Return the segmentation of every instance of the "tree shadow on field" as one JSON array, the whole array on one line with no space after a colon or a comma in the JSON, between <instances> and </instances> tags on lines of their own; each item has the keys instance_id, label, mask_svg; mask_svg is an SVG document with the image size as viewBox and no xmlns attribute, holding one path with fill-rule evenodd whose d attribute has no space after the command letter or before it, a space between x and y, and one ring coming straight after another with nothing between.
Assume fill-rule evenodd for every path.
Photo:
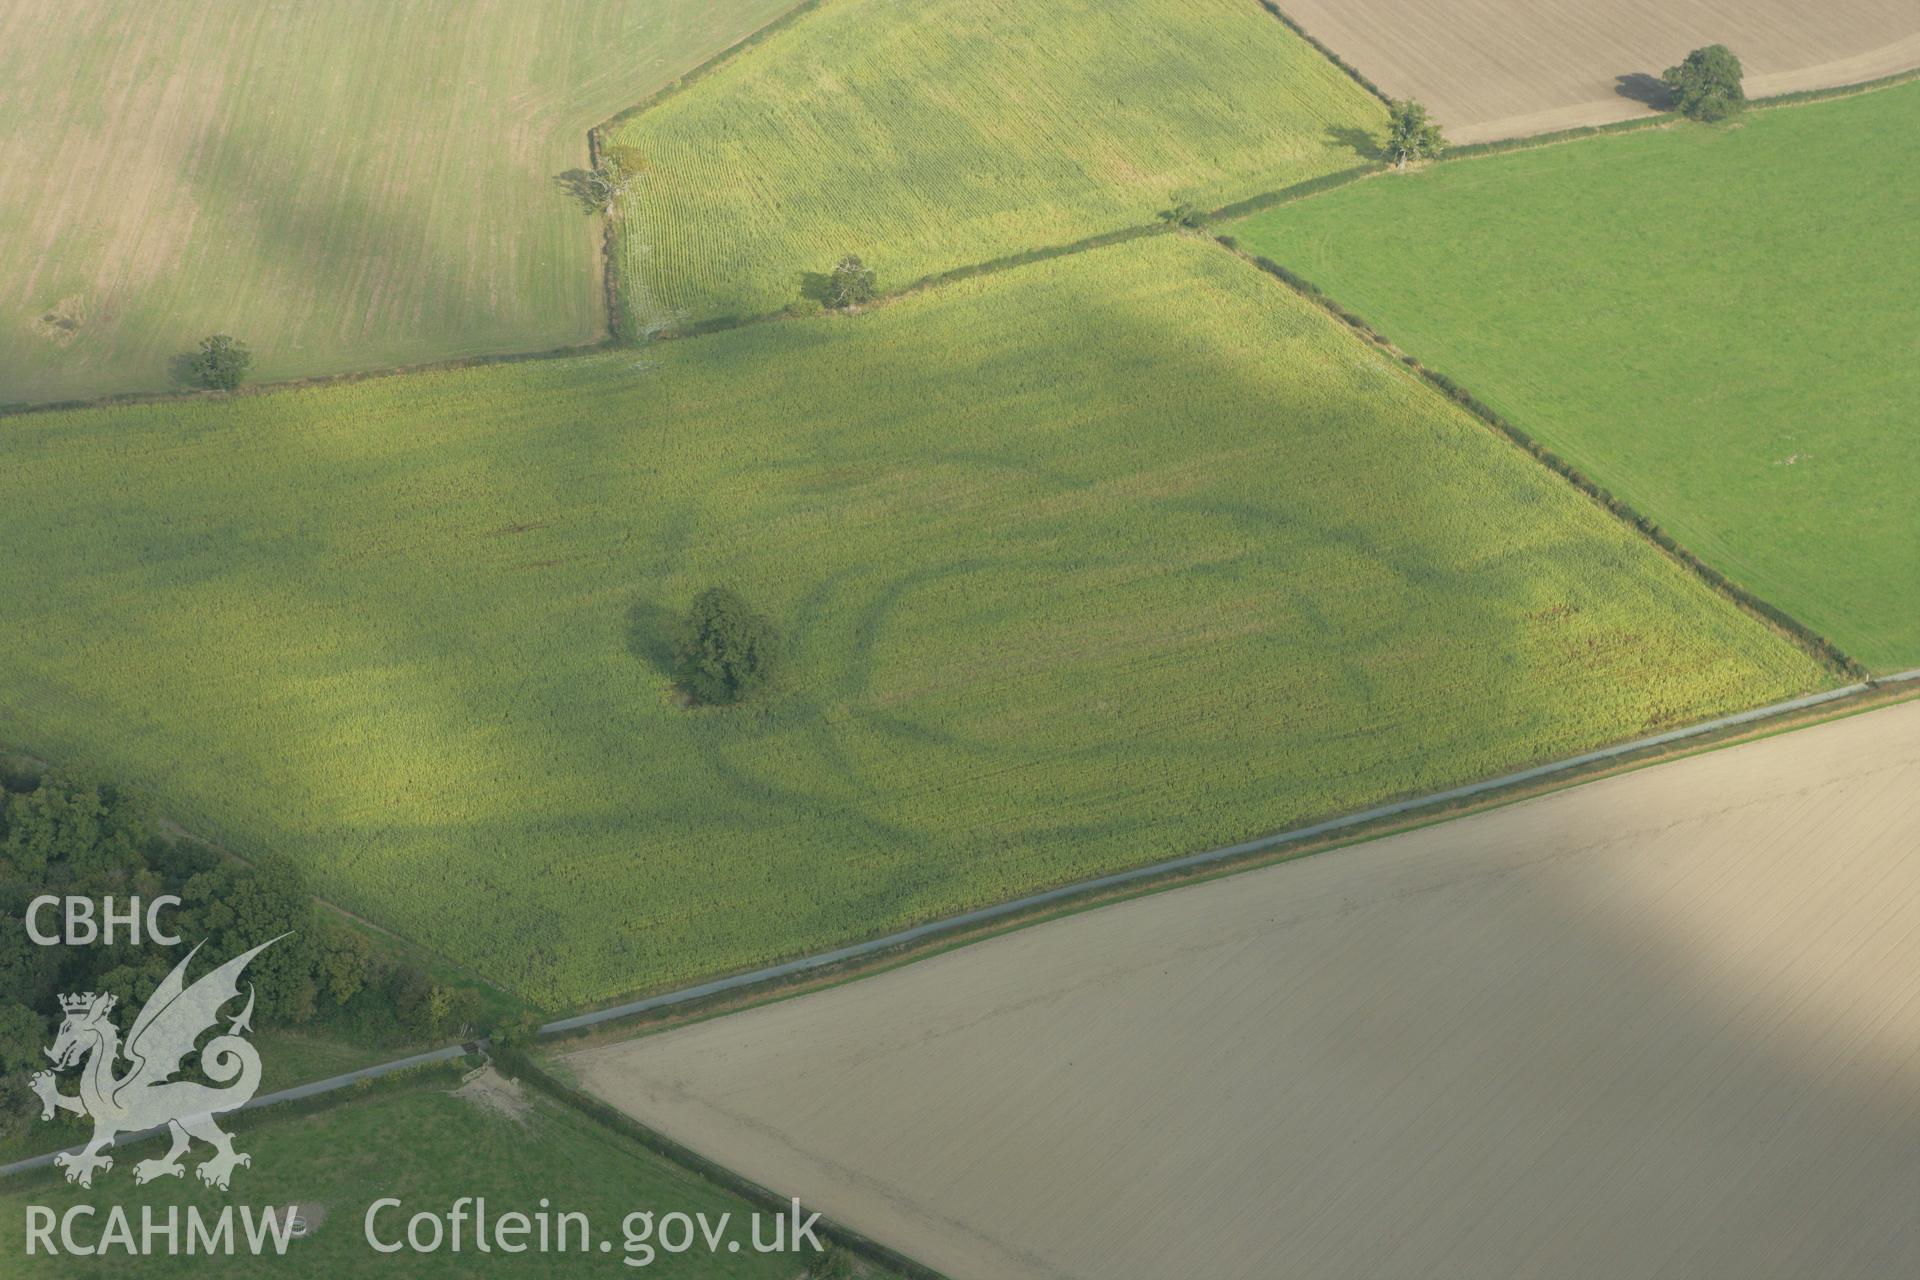
<instances>
[{"instance_id":1,"label":"tree shadow on field","mask_svg":"<svg viewBox=\"0 0 1920 1280\"><path fill-rule=\"evenodd\" d=\"M181 146L180 170L197 197L211 206L237 211L218 225L245 256L233 270L269 263L303 293L314 314L359 317L358 340L385 351L416 336L409 299L450 297L468 326L461 330L467 341L493 341L497 328L474 323L494 316L485 295L465 285L473 265L443 243L421 204L381 198L349 182L303 183L299 158L288 151L275 129L244 111L229 120L207 125ZM242 154L264 159L243 174L228 167L192 163L192 156ZM338 269L334 260L378 268L364 273Z\"/></svg>"},{"instance_id":2,"label":"tree shadow on field","mask_svg":"<svg viewBox=\"0 0 1920 1280\"><path fill-rule=\"evenodd\" d=\"M826 304L831 296L832 281L830 275L821 272L803 271L798 274L800 297L804 300Z\"/></svg>"},{"instance_id":3,"label":"tree shadow on field","mask_svg":"<svg viewBox=\"0 0 1920 1280\"><path fill-rule=\"evenodd\" d=\"M166 364L167 376L170 383L178 387L204 389L205 385L199 376L196 366L198 351L190 351L176 354L168 359Z\"/></svg>"},{"instance_id":4,"label":"tree shadow on field","mask_svg":"<svg viewBox=\"0 0 1920 1280\"><path fill-rule=\"evenodd\" d=\"M632 655L654 667L663 674L671 673L680 620L673 612L653 601L643 599L633 605L627 613L626 641L628 650Z\"/></svg>"},{"instance_id":5,"label":"tree shadow on field","mask_svg":"<svg viewBox=\"0 0 1920 1280\"><path fill-rule=\"evenodd\" d=\"M598 215L603 211L604 202L594 183L594 173L589 170L573 168L554 175L553 182L578 204L586 215Z\"/></svg>"},{"instance_id":6,"label":"tree shadow on field","mask_svg":"<svg viewBox=\"0 0 1920 1280\"><path fill-rule=\"evenodd\" d=\"M1384 158L1385 154L1379 138L1367 130L1352 126L1330 125L1325 132L1327 140L1337 145L1349 148L1363 160L1376 161Z\"/></svg>"},{"instance_id":7,"label":"tree shadow on field","mask_svg":"<svg viewBox=\"0 0 1920 1280\"><path fill-rule=\"evenodd\" d=\"M1671 105L1671 89L1658 77L1642 72L1616 75L1615 93L1619 96L1662 111Z\"/></svg>"}]
</instances>

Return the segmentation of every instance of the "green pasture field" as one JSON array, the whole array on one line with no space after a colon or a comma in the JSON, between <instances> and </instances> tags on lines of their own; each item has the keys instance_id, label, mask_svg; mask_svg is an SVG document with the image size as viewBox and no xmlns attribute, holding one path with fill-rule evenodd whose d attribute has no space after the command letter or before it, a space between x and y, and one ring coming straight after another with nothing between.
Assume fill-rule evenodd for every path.
<instances>
[{"instance_id":1,"label":"green pasture field","mask_svg":"<svg viewBox=\"0 0 1920 1280\"><path fill-rule=\"evenodd\" d=\"M1167 234L913 294L862 314L770 323L630 351L278 392L15 417L0 439L0 738L149 788L162 810L242 851L276 849L300 858L326 895L554 1008L799 954L1024 892L1503 771L1809 690L1829 676L1558 478L1291 291L1203 240ZM738 709L685 707L667 673L676 617L711 584L731 584L785 629L791 655L780 687Z\"/></svg>"},{"instance_id":2,"label":"green pasture field","mask_svg":"<svg viewBox=\"0 0 1920 1280\"><path fill-rule=\"evenodd\" d=\"M259 1091L263 1094L388 1061L428 1046L376 1047L357 1044L323 1032L291 1031L263 1028L251 1037L262 1053L262 1077ZM57 1117L58 1124L34 1124L0 1134L0 1164L84 1141L91 1127L64 1112ZM40 1104L30 1101L35 1117ZM71 1093L72 1084L61 1086Z\"/></svg>"},{"instance_id":3,"label":"green pasture field","mask_svg":"<svg viewBox=\"0 0 1920 1280\"><path fill-rule=\"evenodd\" d=\"M56 1170L0 1180L0 1255L9 1258L8 1274L22 1277L213 1278L329 1277L624 1274L661 1275L699 1280L789 1280L802 1272L804 1256L755 1254L750 1247L753 1206L529 1089L521 1095L530 1110L517 1119L451 1094L456 1081L441 1078L360 1095L348 1103L295 1114L263 1113L232 1126L236 1148L252 1156L252 1165L236 1170L229 1193L208 1191L191 1171L208 1149L195 1145L184 1177L134 1185L131 1166L165 1151L162 1141L126 1147L89 1190L66 1184ZM189 1205L212 1217L224 1206L303 1206L314 1225L307 1238L290 1241L285 1256L130 1256L122 1249L94 1258L24 1254L27 1206L46 1206L59 1215L75 1204L95 1204L96 1214L77 1223L83 1241L98 1240L110 1205L121 1205L138 1232L142 1206L178 1207L183 1219ZM403 1207L383 1209L375 1223L383 1242L402 1238L410 1215L427 1210L443 1218L460 1197L484 1197L490 1219L512 1211L527 1213L573 1211L586 1213L596 1246L590 1253L475 1253L469 1222L463 1252L379 1254L364 1241L363 1220L374 1200L397 1196ZM742 1242L740 1253L658 1253L645 1269L625 1266L623 1220L637 1211L705 1213L710 1224L729 1213L728 1237ZM610 1252L597 1251L601 1238L613 1242Z\"/></svg>"},{"instance_id":4,"label":"green pasture field","mask_svg":"<svg viewBox=\"0 0 1920 1280\"><path fill-rule=\"evenodd\" d=\"M654 0L638 5L581 0L329 0L325 3L208 5L187 0L14 0L0 14L0 403L46 401L171 386L175 359L211 331L227 331L253 344L258 378L272 379L595 341L605 331L599 228L554 182L555 174L587 164L586 131L777 15L793 0Z\"/></svg>"},{"instance_id":5,"label":"green pasture field","mask_svg":"<svg viewBox=\"0 0 1920 1280\"><path fill-rule=\"evenodd\" d=\"M877 271L882 290L897 289L929 274L1142 223L1183 201L1207 208L1361 163L1386 119L1383 106L1252 0L922 0L825 0L786 30L613 130L611 141L636 147L650 172L621 213L621 286L633 325L771 312L818 291L818 275L852 252Z\"/></svg>"},{"instance_id":6,"label":"green pasture field","mask_svg":"<svg viewBox=\"0 0 1920 1280\"><path fill-rule=\"evenodd\" d=\"M1920 665L1920 347L1914 315L1920 274L1920 82L1837 100L1754 112L1729 127L1676 126L1470 160L1372 180L1258 214L1233 229L1245 247L1306 276L1427 364L1443 371L1665 527L1703 559L1880 672Z\"/></svg>"}]
</instances>

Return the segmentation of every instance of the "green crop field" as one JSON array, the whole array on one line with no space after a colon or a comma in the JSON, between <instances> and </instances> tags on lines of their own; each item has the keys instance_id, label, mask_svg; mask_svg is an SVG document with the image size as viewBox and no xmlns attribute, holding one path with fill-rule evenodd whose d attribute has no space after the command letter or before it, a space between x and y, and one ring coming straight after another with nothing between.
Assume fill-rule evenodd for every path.
<instances>
[{"instance_id":1,"label":"green crop field","mask_svg":"<svg viewBox=\"0 0 1920 1280\"><path fill-rule=\"evenodd\" d=\"M925 0L825 0L788 30L623 124L612 140L636 147L650 169L622 213L621 284L636 321L765 313L810 293L807 273L824 273L847 252L862 255L889 290L929 274L1148 221L1181 201L1209 207L1354 165L1386 118L1383 106L1251 0Z\"/></svg>"},{"instance_id":2,"label":"green crop field","mask_svg":"<svg viewBox=\"0 0 1920 1280\"><path fill-rule=\"evenodd\" d=\"M190 1172L208 1150L196 1144L185 1176L134 1186L132 1164L165 1152L159 1141L115 1151L115 1168L98 1176L91 1191L68 1184L53 1170L0 1182L0 1249L17 1277L184 1278L302 1276L336 1277L509 1275L656 1274L693 1280L793 1280L805 1263L794 1254L763 1256L750 1249L752 1206L539 1094L522 1092L525 1113L515 1117L451 1094L452 1080L399 1086L309 1113L250 1116L235 1127L235 1147L253 1157L251 1166L236 1171L230 1194L210 1193ZM285 1256L165 1256L165 1237L156 1239L157 1256L135 1257L120 1248L94 1258L24 1254L27 1206L44 1206L61 1215L76 1203L97 1205L94 1216L76 1219L79 1240L99 1241L111 1204L124 1207L137 1234L143 1206L152 1206L162 1222L168 1206L215 1217L223 1206L301 1206L312 1227L307 1237L289 1242ZM403 1239L408 1217L423 1210L443 1217L460 1197L484 1197L490 1221L508 1213L565 1212L585 1213L596 1245L591 1253L476 1253L469 1218L462 1251L378 1253L365 1242L363 1220L374 1200L399 1197L402 1208L381 1210L374 1223L383 1243ZM622 1265L628 1255L622 1222L634 1212L706 1214L710 1225L729 1213L728 1236L743 1243L739 1253L657 1253L644 1269Z\"/></svg>"},{"instance_id":3,"label":"green crop field","mask_svg":"<svg viewBox=\"0 0 1920 1280\"><path fill-rule=\"evenodd\" d=\"M793 0L663 0L619 5L580 0L329 0L324 4L203 4L185 0L15 0L0 11L0 403L42 401L170 386L175 357L219 329L253 344L258 378L277 378L594 341L604 329L598 226L552 180L586 161L586 130L775 16Z\"/></svg>"},{"instance_id":4,"label":"green crop field","mask_svg":"<svg viewBox=\"0 0 1920 1280\"><path fill-rule=\"evenodd\" d=\"M13 417L0 443L0 739L149 787L164 811L243 850L280 849L305 861L324 893L549 1005L573 1004L792 955L1051 884L1514 768L1814 688L1826 674L1558 479L1276 282L1204 241L1168 234L929 290L861 314L765 324L634 351L263 394ZM792 659L772 696L736 710L681 706L666 669L672 620L709 584L732 584L787 631Z\"/></svg>"},{"instance_id":5,"label":"green crop field","mask_svg":"<svg viewBox=\"0 0 1920 1280\"><path fill-rule=\"evenodd\" d=\"M1367 182L1268 211L1233 228L1244 244L1306 276L1426 363L1440 369L1663 525L1708 562L1880 671L1920 665L1920 339L1913 320L1920 261L1920 82L1834 101L1755 112L1733 127L1674 127L1453 163Z\"/></svg>"}]
</instances>

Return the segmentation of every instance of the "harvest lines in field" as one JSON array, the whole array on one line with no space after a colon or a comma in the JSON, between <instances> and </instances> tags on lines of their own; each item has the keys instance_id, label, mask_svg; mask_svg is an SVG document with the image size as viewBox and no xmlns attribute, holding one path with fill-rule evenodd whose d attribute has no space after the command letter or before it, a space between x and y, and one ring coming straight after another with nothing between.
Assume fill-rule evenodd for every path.
<instances>
[{"instance_id":1,"label":"harvest lines in field","mask_svg":"<svg viewBox=\"0 0 1920 1280\"><path fill-rule=\"evenodd\" d=\"M1911 1273L1920 1257L1920 1203L1909 1193L1920 1080L1910 1068L1920 1025L1920 864L1911 855L1920 767L1920 702L1908 702L1342 850L1131 901L1001 936L864 980L567 1056L583 1087L747 1177L803 1185L824 1211L954 1274L1007 1277L1376 1276L1443 1278L1524 1273L1603 1280L1635 1275L1877 1278Z\"/></svg>"},{"instance_id":2,"label":"harvest lines in field","mask_svg":"<svg viewBox=\"0 0 1920 1280\"><path fill-rule=\"evenodd\" d=\"M13 123L0 144L0 405L45 402L182 385L179 358L210 332L234 333L255 350L254 377L276 380L590 342L604 327L592 227L553 181L582 163L588 126L781 12L785 0L671 0L624 7L560 0L430 2L401 7L357 0L302 6L201 6L176 0L130 5L23 0L0 9L0 113Z\"/></svg>"},{"instance_id":3,"label":"harvest lines in field","mask_svg":"<svg viewBox=\"0 0 1920 1280\"><path fill-rule=\"evenodd\" d=\"M1521 137L1634 118L1659 100L1658 74L1694 48L1719 42L1732 46L1746 63L1748 96L1758 98L1869 80L1920 66L1920 36L1911 6L1882 0L1830 0L1813 7L1794 0L1677 0L1654 6L1623 0L1434 0L1414 6L1395 0L1280 0L1291 21L1312 39L1352 62L1391 96L1423 100L1456 143Z\"/></svg>"},{"instance_id":4,"label":"harvest lines in field","mask_svg":"<svg viewBox=\"0 0 1920 1280\"><path fill-rule=\"evenodd\" d=\"M1380 104L1270 16L1243 0L1131 0L1100 6L984 0L942 0L909 13L876 0L826 0L780 33L605 131L604 140L633 148L659 177L625 198L620 215L621 288L640 313L686 313L693 322L766 313L816 296L810 278L851 252L877 265L885 288L1040 244L1065 242L1143 222L1182 202L1206 205L1344 165L1382 114Z\"/></svg>"},{"instance_id":5,"label":"harvest lines in field","mask_svg":"<svg viewBox=\"0 0 1920 1280\"><path fill-rule=\"evenodd\" d=\"M553 1008L681 984L1314 818L1437 789L1822 687L1829 675L1308 304L1194 238L1165 234L1049 260L901 299L855 321L799 320L654 347L643 371L625 354L522 363L270 395L18 417L0 439L0 532L23 553L1 564L0 735L60 758L90 758L159 794L178 818L240 850L275 848L305 861L322 892ZM657 654L671 617L713 582L729 583L782 623L794 644L787 680L762 704L734 714L683 709ZM136 491L102 481L133 464L146 479Z\"/></svg>"}]
</instances>

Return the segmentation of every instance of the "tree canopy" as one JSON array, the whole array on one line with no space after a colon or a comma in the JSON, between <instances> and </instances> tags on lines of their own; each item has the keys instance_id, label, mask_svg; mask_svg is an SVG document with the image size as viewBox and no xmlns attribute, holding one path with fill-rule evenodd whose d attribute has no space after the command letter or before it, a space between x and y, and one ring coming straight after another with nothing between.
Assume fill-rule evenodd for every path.
<instances>
[{"instance_id":1,"label":"tree canopy","mask_svg":"<svg viewBox=\"0 0 1920 1280\"><path fill-rule=\"evenodd\" d=\"M838 262L829 277L827 296L830 305L844 309L870 302L876 295L876 273L865 266L859 256L849 254Z\"/></svg>"},{"instance_id":2,"label":"tree canopy","mask_svg":"<svg viewBox=\"0 0 1920 1280\"><path fill-rule=\"evenodd\" d=\"M738 702L766 684L775 669L783 642L770 620L753 610L741 596L726 588L710 588L695 598L684 623L675 669L677 683L701 702L724 705Z\"/></svg>"},{"instance_id":3,"label":"tree canopy","mask_svg":"<svg viewBox=\"0 0 1920 1280\"><path fill-rule=\"evenodd\" d=\"M609 145L601 153L595 167L589 170L573 169L557 175L556 181L576 199L588 214L612 214L620 197L636 184L645 170L645 163L638 149L625 145Z\"/></svg>"},{"instance_id":4,"label":"tree canopy","mask_svg":"<svg viewBox=\"0 0 1920 1280\"><path fill-rule=\"evenodd\" d=\"M51 1041L59 994L100 990L120 997L113 1018L124 1027L195 942L206 946L191 975L260 943L287 934L249 965L248 976L257 993L256 1025L306 1024L324 1008L352 1021L358 1033L378 1039L444 1033L455 1027L432 1024L431 986L424 973L377 958L363 934L318 914L298 865L274 854L244 864L199 842L166 838L130 792L75 775L52 773L42 776L0 776L0 1135L27 1118L24 1064L45 1067L40 1050ZM163 927L183 940L178 947L116 939L112 945L40 946L27 935L24 916L32 899L45 894L91 898L99 921L108 895L123 912L129 897L179 896L180 906L160 917ZM41 928L56 927L52 911L42 911Z\"/></svg>"},{"instance_id":5,"label":"tree canopy","mask_svg":"<svg viewBox=\"0 0 1920 1280\"><path fill-rule=\"evenodd\" d=\"M252 355L246 344L226 334L214 334L202 339L199 353L191 358L190 365L195 378L205 386L216 389L231 390L240 384L252 362Z\"/></svg>"},{"instance_id":6,"label":"tree canopy","mask_svg":"<svg viewBox=\"0 0 1920 1280\"><path fill-rule=\"evenodd\" d=\"M1723 119L1744 109L1743 70L1738 57L1726 46L1717 44L1694 50L1681 64L1667 69L1661 76L1672 92L1674 108L1691 118L1709 122Z\"/></svg>"},{"instance_id":7,"label":"tree canopy","mask_svg":"<svg viewBox=\"0 0 1920 1280\"><path fill-rule=\"evenodd\" d=\"M1426 107L1418 101L1407 99L1395 101L1391 106L1386 151L1397 166L1404 167L1409 161L1436 158L1445 150L1447 144L1438 126L1429 121Z\"/></svg>"}]
</instances>

